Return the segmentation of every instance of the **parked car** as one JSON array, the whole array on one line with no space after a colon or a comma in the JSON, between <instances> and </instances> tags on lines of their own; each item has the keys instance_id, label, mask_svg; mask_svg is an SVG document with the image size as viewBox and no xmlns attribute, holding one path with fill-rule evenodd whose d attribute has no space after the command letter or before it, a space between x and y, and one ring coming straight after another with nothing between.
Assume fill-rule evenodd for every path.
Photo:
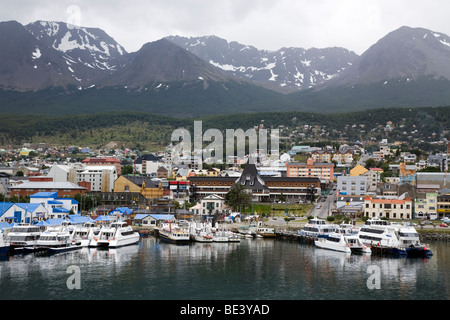
<instances>
[{"instance_id":1,"label":"parked car","mask_svg":"<svg viewBox=\"0 0 450 320\"><path fill-rule=\"evenodd\" d=\"M442 222L440 223L440 227L448 227L448 225L446 223Z\"/></svg>"}]
</instances>

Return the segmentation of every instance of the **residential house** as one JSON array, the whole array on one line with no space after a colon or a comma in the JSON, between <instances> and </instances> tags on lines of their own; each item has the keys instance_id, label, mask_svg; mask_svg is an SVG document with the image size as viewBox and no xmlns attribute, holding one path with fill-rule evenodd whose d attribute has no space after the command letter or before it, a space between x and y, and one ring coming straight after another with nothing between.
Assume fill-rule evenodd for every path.
<instances>
[{"instance_id":1,"label":"residential house","mask_svg":"<svg viewBox=\"0 0 450 320\"><path fill-rule=\"evenodd\" d=\"M311 157L313 160L315 162L330 163L332 159L332 153L326 150L316 150L311 153Z\"/></svg>"},{"instance_id":2,"label":"residential house","mask_svg":"<svg viewBox=\"0 0 450 320\"><path fill-rule=\"evenodd\" d=\"M159 179L168 179L169 175L169 170L165 167L167 166L159 166L156 172L156 177Z\"/></svg>"},{"instance_id":3,"label":"residential house","mask_svg":"<svg viewBox=\"0 0 450 320\"><path fill-rule=\"evenodd\" d=\"M367 191L374 192L376 191L377 187L377 183L381 180L380 177L380 176L383 171L382 169L378 168L371 168L366 172L361 175L368 177L367 178Z\"/></svg>"},{"instance_id":4,"label":"residential house","mask_svg":"<svg viewBox=\"0 0 450 320\"><path fill-rule=\"evenodd\" d=\"M337 162L339 164L351 164L353 161L353 153L349 150L348 150L344 152L336 151L333 155L332 160Z\"/></svg>"}]
</instances>

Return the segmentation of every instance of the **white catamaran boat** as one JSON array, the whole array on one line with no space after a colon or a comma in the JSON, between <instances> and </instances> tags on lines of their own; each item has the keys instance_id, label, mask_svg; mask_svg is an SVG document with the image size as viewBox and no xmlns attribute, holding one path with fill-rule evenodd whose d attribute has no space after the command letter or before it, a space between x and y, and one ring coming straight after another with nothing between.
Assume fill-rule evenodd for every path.
<instances>
[{"instance_id":1,"label":"white catamaran boat","mask_svg":"<svg viewBox=\"0 0 450 320\"><path fill-rule=\"evenodd\" d=\"M309 222L301 229L299 233L302 238L310 238L314 239L321 238L327 238L330 234L339 230L338 226L334 224L327 224L325 220L317 218L309 219Z\"/></svg>"},{"instance_id":2,"label":"white catamaran boat","mask_svg":"<svg viewBox=\"0 0 450 320\"><path fill-rule=\"evenodd\" d=\"M115 248L135 244L139 242L140 237L138 232L134 232L131 226L129 226L126 222L122 221L114 222L108 227L104 227L100 230L96 244L97 249L100 247Z\"/></svg>"},{"instance_id":3,"label":"white catamaran boat","mask_svg":"<svg viewBox=\"0 0 450 320\"><path fill-rule=\"evenodd\" d=\"M98 236L101 228L97 226L94 222L85 222L79 227L74 230L73 238L75 242L80 242L81 246L84 247L88 247L90 244L91 240L96 236L98 240Z\"/></svg>"},{"instance_id":4,"label":"white catamaran boat","mask_svg":"<svg viewBox=\"0 0 450 320\"><path fill-rule=\"evenodd\" d=\"M67 231L46 231L42 233L36 243L33 247L26 247L33 251L63 252L66 251L73 250L81 248L80 242L76 243L73 240L73 236L70 232L66 230Z\"/></svg>"},{"instance_id":5,"label":"white catamaran boat","mask_svg":"<svg viewBox=\"0 0 450 320\"><path fill-rule=\"evenodd\" d=\"M27 225L15 225L9 232L6 240L14 250L26 247L31 247L35 245L40 236L42 232L39 226Z\"/></svg>"},{"instance_id":6,"label":"white catamaran boat","mask_svg":"<svg viewBox=\"0 0 450 320\"><path fill-rule=\"evenodd\" d=\"M374 248L385 248L391 250L395 254L406 254L405 249L401 247L400 242L398 236L396 232L396 227L391 225L387 220L377 219L368 219L358 233L358 237L363 244L370 246Z\"/></svg>"}]
</instances>

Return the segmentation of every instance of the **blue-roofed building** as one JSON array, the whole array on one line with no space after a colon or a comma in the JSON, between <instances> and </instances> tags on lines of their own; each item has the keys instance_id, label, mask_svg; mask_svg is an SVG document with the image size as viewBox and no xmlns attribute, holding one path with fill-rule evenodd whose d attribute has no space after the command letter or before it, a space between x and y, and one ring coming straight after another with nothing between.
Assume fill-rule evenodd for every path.
<instances>
[{"instance_id":1,"label":"blue-roofed building","mask_svg":"<svg viewBox=\"0 0 450 320\"><path fill-rule=\"evenodd\" d=\"M109 214L112 215L120 216L127 215L131 215L132 211L133 212L130 208L126 207L120 207L112 210Z\"/></svg>"},{"instance_id":2,"label":"blue-roofed building","mask_svg":"<svg viewBox=\"0 0 450 320\"><path fill-rule=\"evenodd\" d=\"M31 203L0 203L0 222L17 223L29 223L34 220L40 220L44 219L48 217L47 211L43 205L38 203L33 204Z\"/></svg>"},{"instance_id":3,"label":"blue-roofed building","mask_svg":"<svg viewBox=\"0 0 450 320\"><path fill-rule=\"evenodd\" d=\"M138 225L144 226L155 227L159 225L163 222L169 221L173 221L175 218L175 216L171 214L159 214L145 213L143 214L138 214L134 217L133 224Z\"/></svg>"},{"instance_id":4,"label":"blue-roofed building","mask_svg":"<svg viewBox=\"0 0 450 320\"><path fill-rule=\"evenodd\" d=\"M73 213L78 213L78 203L75 199L71 198L58 198L58 192L39 192L30 196L30 204L42 204L47 211L48 218L65 218L68 214Z\"/></svg>"}]
</instances>

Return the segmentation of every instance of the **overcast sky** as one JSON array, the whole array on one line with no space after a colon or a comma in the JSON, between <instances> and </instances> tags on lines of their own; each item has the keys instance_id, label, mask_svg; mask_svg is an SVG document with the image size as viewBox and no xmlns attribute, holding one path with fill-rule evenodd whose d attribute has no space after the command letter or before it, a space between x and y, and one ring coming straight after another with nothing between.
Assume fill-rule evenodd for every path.
<instances>
[{"instance_id":1,"label":"overcast sky","mask_svg":"<svg viewBox=\"0 0 450 320\"><path fill-rule=\"evenodd\" d=\"M15 20L23 24L41 20L61 21L83 26L101 28L111 36L129 52L138 51L143 44L171 35L194 36L215 35L230 41L237 41L243 44L255 46L259 49L277 50L283 47L321 48L335 46L340 46L361 54L373 44L388 33L402 26L421 27L450 35L450 1L445 0L260 0L68 0L0 0L0 21Z\"/></svg>"}]
</instances>

